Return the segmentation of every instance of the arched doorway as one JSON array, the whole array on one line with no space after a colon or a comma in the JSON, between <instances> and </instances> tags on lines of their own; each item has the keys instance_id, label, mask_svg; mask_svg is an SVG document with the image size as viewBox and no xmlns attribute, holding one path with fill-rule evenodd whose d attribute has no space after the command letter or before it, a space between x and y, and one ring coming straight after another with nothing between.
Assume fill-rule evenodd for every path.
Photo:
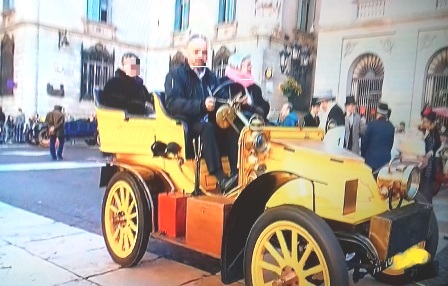
<instances>
[{"instance_id":1,"label":"arched doorway","mask_svg":"<svg viewBox=\"0 0 448 286\"><path fill-rule=\"evenodd\" d=\"M87 49L81 48L81 61L82 65L81 78L81 87L80 100L93 100L93 93L96 88L103 89L107 81L114 76L114 72L115 50L111 54L102 44L99 43Z\"/></svg>"},{"instance_id":2,"label":"arched doorway","mask_svg":"<svg viewBox=\"0 0 448 286\"><path fill-rule=\"evenodd\" d=\"M428 67L426 73L426 83L424 101L425 105L433 106L433 108L442 107L448 107L448 47L442 49L435 53L429 62ZM448 118L440 117L438 118L440 123L447 127L448 124Z\"/></svg>"},{"instance_id":3,"label":"arched doorway","mask_svg":"<svg viewBox=\"0 0 448 286\"><path fill-rule=\"evenodd\" d=\"M448 47L441 50L434 54L429 63L426 74L425 101L424 103L433 107L433 108L440 107L448 107Z\"/></svg>"},{"instance_id":4,"label":"arched doorway","mask_svg":"<svg viewBox=\"0 0 448 286\"><path fill-rule=\"evenodd\" d=\"M373 54L364 54L354 61L349 75L350 81L350 95L355 97L358 108L358 112L366 117L367 121L369 121L375 118L376 109L382 97L382 89L384 77L384 67L380 58Z\"/></svg>"}]
</instances>

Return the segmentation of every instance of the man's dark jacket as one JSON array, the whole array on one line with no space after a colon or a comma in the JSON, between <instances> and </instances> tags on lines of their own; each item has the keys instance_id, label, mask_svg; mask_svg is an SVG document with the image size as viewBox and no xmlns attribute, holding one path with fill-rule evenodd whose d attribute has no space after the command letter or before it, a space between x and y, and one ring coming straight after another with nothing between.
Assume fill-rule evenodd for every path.
<instances>
[{"instance_id":1,"label":"man's dark jacket","mask_svg":"<svg viewBox=\"0 0 448 286\"><path fill-rule=\"evenodd\" d=\"M146 102L154 103L152 97L144 85L143 80L139 77L128 77L122 69L117 69L114 77L107 82L100 96L100 103L108 107L123 109L132 114L145 114L146 110L145 106Z\"/></svg>"},{"instance_id":2,"label":"man's dark jacket","mask_svg":"<svg viewBox=\"0 0 448 286\"><path fill-rule=\"evenodd\" d=\"M54 108L54 110L48 113L47 113L45 121L48 125L49 127L53 126L54 128L54 136L59 137L64 137L65 135L65 117L63 113L62 112L62 108L58 106Z\"/></svg>"},{"instance_id":3,"label":"man's dark jacket","mask_svg":"<svg viewBox=\"0 0 448 286\"><path fill-rule=\"evenodd\" d=\"M333 106L328 115L325 127L325 132L327 132L329 128L328 129L329 125L341 126L345 126L345 118L344 113L340 107L337 104Z\"/></svg>"},{"instance_id":4,"label":"man's dark jacket","mask_svg":"<svg viewBox=\"0 0 448 286\"><path fill-rule=\"evenodd\" d=\"M384 118L380 118L380 119L369 122L367 126L366 130L361 140L361 154L365 159L366 164L370 166L372 169L374 171L384 166L390 161L391 157L391 151L394 141L394 127L391 122L390 122Z\"/></svg>"},{"instance_id":5,"label":"man's dark jacket","mask_svg":"<svg viewBox=\"0 0 448 286\"><path fill-rule=\"evenodd\" d=\"M167 110L172 117L189 122L187 123L199 122L207 113L205 105L205 99L213 89L217 87L218 81L214 73L207 68L206 67L204 75L201 80L188 64L183 63L170 71L167 75L165 81L165 105Z\"/></svg>"},{"instance_id":6,"label":"man's dark jacket","mask_svg":"<svg viewBox=\"0 0 448 286\"><path fill-rule=\"evenodd\" d=\"M319 127L320 121L319 117L316 115L314 118L311 113L309 113L304 116L304 126L307 127Z\"/></svg>"}]
</instances>

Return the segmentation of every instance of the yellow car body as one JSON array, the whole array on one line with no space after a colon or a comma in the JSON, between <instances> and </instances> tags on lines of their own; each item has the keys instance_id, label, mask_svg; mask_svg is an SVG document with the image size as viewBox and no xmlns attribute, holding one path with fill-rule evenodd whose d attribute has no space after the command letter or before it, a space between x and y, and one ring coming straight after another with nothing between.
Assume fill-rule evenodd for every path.
<instances>
[{"instance_id":1,"label":"yellow car body","mask_svg":"<svg viewBox=\"0 0 448 286\"><path fill-rule=\"evenodd\" d=\"M363 263L371 263L368 273L388 278L404 277L410 268L414 276L419 265L427 263L432 257L424 249L432 212L431 206L416 203L410 189L416 187L417 168L411 163L398 162L382 170L376 180L362 158L346 150L323 143L324 132L317 128L298 128L248 125L240 132L238 164L239 172L238 186L225 196L215 192L216 179L208 174L205 162L201 159L200 166L199 185L202 195L230 200L232 206L223 223L220 256L197 250L221 259L223 283L230 283L245 277L247 284L287 281L283 285L297 281L306 282L315 280L293 273L292 263L298 267L302 264L283 262L283 271L270 269L277 274L271 280L257 274L257 262L249 257L250 253L241 254L251 243L248 239L266 212L288 206L294 214L294 206L300 214L304 209L310 211L328 225L337 239L344 254L364 252ZM143 227L143 234L165 239L159 232L156 217L161 215L156 198L163 193L176 193L189 198L195 197L195 163L192 143L185 123L170 117L164 107L162 94L154 93L154 113L143 116L132 116L121 110L104 107L97 101L96 112L102 152L114 154L113 159L101 170L100 187L108 187L109 193L116 189L115 194L106 194L103 204L103 229L108 249L115 261L125 266L136 265L141 254L133 248L139 248L140 225L145 224L149 230ZM424 213L422 226L411 226L416 234L414 240L403 239L405 246L391 251L392 240L397 234L385 231L383 222L400 224L418 214ZM319 274L324 285L342 285L332 273L333 262L327 258L326 249L315 252L323 269ZM124 199L128 201L126 210L139 206L134 215L130 213L127 218L137 216L128 226L134 229L126 239L119 234L126 227L123 219L111 218L123 204ZM294 227L285 222L282 232L288 230L304 239L313 231L302 228L300 222ZM136 181L136 190L124 180L113 181L113 176L121 172L129 174ZM403 263L403 255L413 255L413 250L426 257L414 263ZM157 143L179 147L173 151L157 154ZM254 237L253 253L270 249L261 247L259 243L267 243L260 237ZM279 241L278 249L285 252L285 247L275 223L271 223ZM359 266L353 266L357 280L363 276ZM189 246L181 239L166 239L173 243ZM396 217L386 218L388 214L395 214L399 208L405 210ZM223 157L224 171L229 172L228 160ZM243 269L240 262L244 259L252 262ZM318 246L319 242L311 235L308 240ZM145 206L140 205L138 195L142 196ZM141 209L148 211L145 216L139 216ZM297 247L293 245L286 252L294 252ZM394 256L402 265L393 264ZM129 260L123 259L131 254L136 256ZM118 221L121 227L111 226ZM187 220L187 226L196 223ZM118 248L123 248L123 254L119 253ZM270 228L266 226L265 236ZM132 189L128 195L126 188Z\"/></svg>"}]
</instances>

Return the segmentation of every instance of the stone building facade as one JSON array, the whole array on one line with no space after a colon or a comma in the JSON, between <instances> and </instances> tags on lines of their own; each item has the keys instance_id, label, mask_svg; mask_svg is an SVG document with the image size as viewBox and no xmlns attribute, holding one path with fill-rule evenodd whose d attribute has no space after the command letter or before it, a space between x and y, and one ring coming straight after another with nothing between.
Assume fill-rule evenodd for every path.
<instances>
[{"instance_id":1,"label":"stone building facade","mask_svg":"<svg viewBox=\"0 0 448 286\"><path fill-rule=\"evenodd\" d=\"M15 115L20 107L29 117L36 112L42 115L52 109L55 104L63 105L67 113L75 117L86 117L94 111L92 93L93 87L103 85L119 65L122 53L129 51L138 54L142 59L143 76L146 71L146 61L147 47L145 40L149 38L148 29L135 29L135 26L147 26L148 20L144 11L149 9L148 0L134 0L140 9L135 8L136 14L129 11L126 1L87 0L89 1L70 0L4 0L0 36L2 40L1 67L2 86L0 104L7 114Z\"/></svg>"},{"instance_id":2,"label":"stone building facade","mask_svg":"<svg viewBox=\"0 0 448 286\"><path fill-rule=\"evenodd\" d=\"M296 40L304 45L315 46L311 32L314 15L314 0L156 0L133 0L131 6L130 1L120 0L5 0L3 4L0 38L2 39L0 104L7 114L16 114L19 107L28 115L35 113L44 114L56 104L62 104L68 113L76 117L85 117L94 111L92 92L95 86L101 87L119 65L123 52L134 52L141 57L141 73L149 90L163 90L165 76L169 69L170 59L182 50L186 38L193 32L204 33L210 40L209 65L218 75L222 74L230 54L236 51L251 54L253 63L253 73L264 92L264 96L270 100L273 109L278 109L284 100L277 87L285 76L280 72L279 53L284 47L286 35L290 44ZM273 76L269 79L264 76L267 69L272 71Z\"/></svg>"},{"instance_id":3,"label":"stone building facade","mask_svg":"<svg viewBox=\"0 0 448 286\"><path fill-rule=\"evenodd\" d=\"M315 77L315 90L332 89L337 95L337 102L343 107L347 95L354 95L358 102L359 109L372 119L374 109L379 101L387 102L392 110L391 120L396 126L402 121L413 126L419 121L422 108L427 104L437 107L442 106L448 107L448 0L438 0L322 0L317 3L319 13L315 25L318 41Z\"/></svg>"}]
</instances>

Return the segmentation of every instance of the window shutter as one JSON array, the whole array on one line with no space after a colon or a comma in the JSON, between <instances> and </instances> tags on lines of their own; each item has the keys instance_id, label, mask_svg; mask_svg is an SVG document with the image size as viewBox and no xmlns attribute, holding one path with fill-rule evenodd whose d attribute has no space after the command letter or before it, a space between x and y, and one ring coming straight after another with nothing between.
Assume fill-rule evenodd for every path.
<instances>
[{"instance_id":1,"label":"window shutter","mask_svg":"<svg viewBox=\"0 0 448 286\"><path fill-rule=\"evenodd\" d=\"M225 22L225 1L227 0L219 0L219 10L218 19L218 23L222 23Z\"/></svg>"},{"instance_id":2,"label":"window shutter","mask_svg":"<svg viewBox=\"0 0 448 286\"><path fill-rule=\"evenodd\" d=\"M190 7L190 1L186 0L183 9L182 23L183 21L182 29L184 30L188 29L189 25L189 21Z\"/></svg>"},{"instance_id":3,"label":"window shutter","mask_svg":"<svg viewBox=\"0 0 448 286\"><path fill-rule=\"evenodd\" d=\"M227 11L228 15L227 16L227 22L232 23L230 22L234 22L235 18L236 2L235 0L226 0L228 1L227 4L228 4Z\"/></svg>"},{"instance_id":4,"label":"window shutter","mask_svg":"<svg viewBox=\"0 0 448 286\"><path fill-rule=\"evenodd\" d=\"M88 20L97 21L101 20L100 19L100 0L88 0L87 15Z\"/></svg>"},{"instance_id":5,"label":"window shutter","mask_svg":"<svg viewBox=\"0 0 448 286\"><path fill-rule=\"evenodd\" d=\"M182 5L181 0L176 0L175 7L175 14L174 29L175 31L179 31L181 27L181 23L182 9Z\"/></svg>"}]
</instances>

